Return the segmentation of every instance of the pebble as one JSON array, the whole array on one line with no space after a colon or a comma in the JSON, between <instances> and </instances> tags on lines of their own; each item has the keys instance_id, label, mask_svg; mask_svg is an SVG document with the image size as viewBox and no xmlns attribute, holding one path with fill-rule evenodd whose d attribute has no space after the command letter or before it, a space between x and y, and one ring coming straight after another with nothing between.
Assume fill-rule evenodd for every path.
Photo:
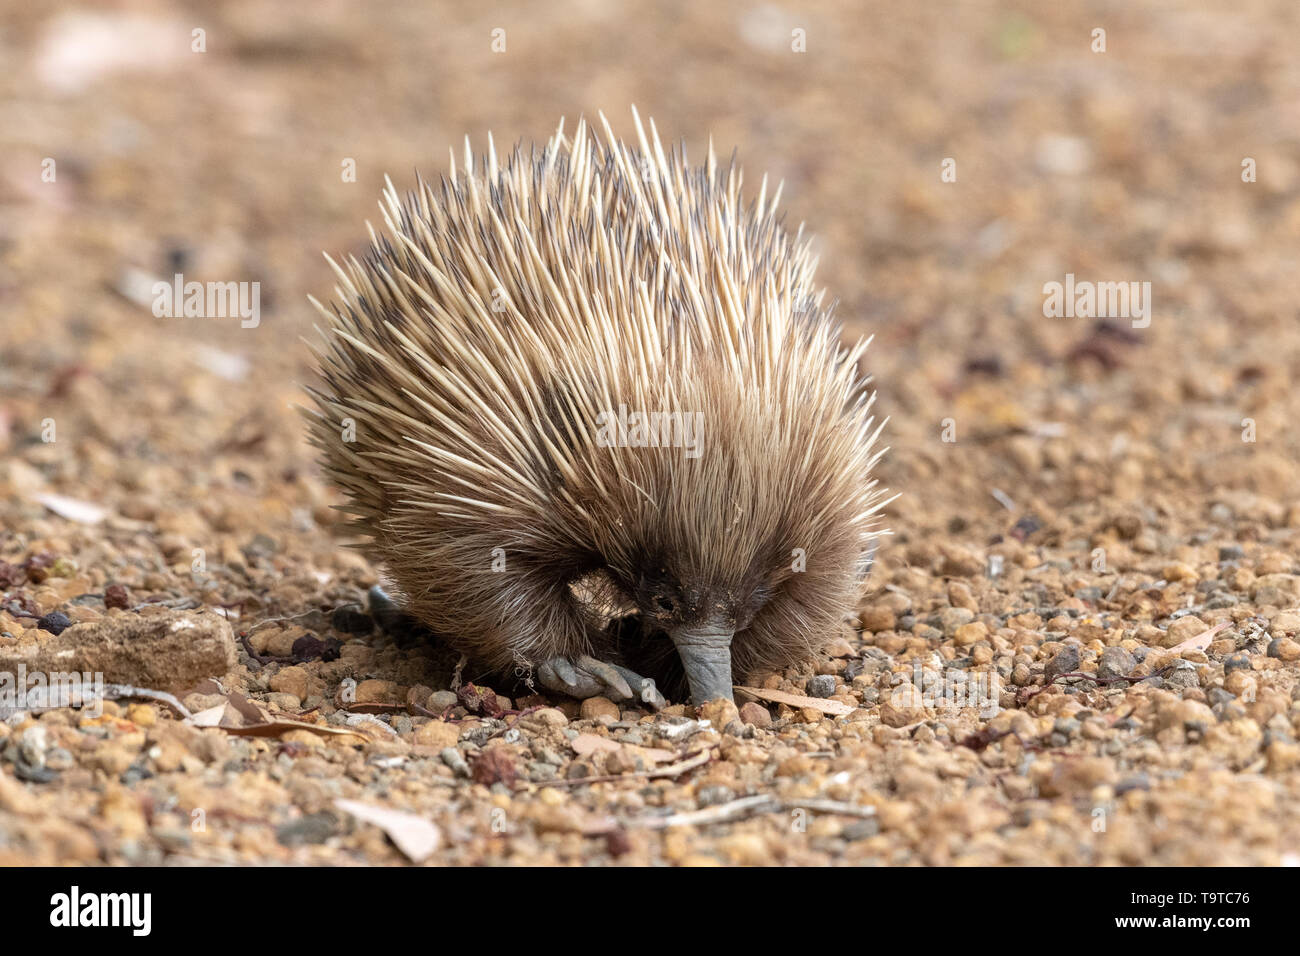
<instances>
[{"instance_id":1,"label":"pebble","mask_svg":"<svg viewBox=\"0 0 1300 956\"><path fill-rule=\"evenodd\" d=\"M949 607L939 611L938 622L945 636L953 636L958 629L972 621L975 614L969 609L962 607Z\"/></svg>"},{"instance_id":2,"label":"pebble","mask_svg":"<svg viewBox=\"0 0 1300 956\"><path fill-rule=\"evenodd\" d=\"M19 752L22 759L29 767L40 768L45 766L49 741L49 735L45 727L39 725L27 728L19 737Z\"/></svg>"},{"instance_id":3,"label":"pebble","mask_svg":"<svg viewBox=\"0 0 1300 956\"><path fill-rule=\"evenodd\" d=\"M739 711L733 701L722 699L716 699L696 707L696 718L709 721L712 727L719 729L725 729L731 722L739 720Z\"/></svg>"},{"instance_id":4,"label":"pebble","mask_svg":"<svg viewBox=\"0 0 1300 956\"><path fill-rule=\"evenodd\" d=\"M62 634L72 623L69 617L62 612L56 611L45 615L38 620L36 625L38 629L57 635Z\"/></svg>"},{"instance_id":5,"label":"pebble","mask_svg":"<svg viewBox=\"0 0 1300 956\"><path fill-rule=\"evenodd\" d=\"M1081 661L1080 649L1076 644L1067 645L1049 661L1044 670L1044 675L1049 682L1062 674L1076 672Z\"/></svg>"},{"instance_id":6,"label":"pebble","mask_svg":"<svg viewBox=\"0 0 1300 956\"><path fill-rule=\"evenodd\" d=\"M1225 659L1224 664L1225 675L1236 670L1249 670L1253 667L1249 654L1239 653L1232 655Z\"/></svg>"},{"instance_id":7,"label":"pebble","mask_svg":"<svg viewBox=\"0 0 1300 956\"><path fill-rule=\"evenodd\" d=\"M182 694L208 678L225 676L237 663L231 626L221 615L209 612L167 611L149 614L124 614L72 626L34 646L0 647L0 671L11 672L21 663L29 673L83 671L100 674L106 683L128 684Z\"/></svg>"},{"instance_id":8,"label":"pebble","mask_svg":"<svg viewBox=\"0 0 1300 956\"><path fill-rule=\"evenodd\" d=\"M973 621L957 628L952 636L954 644L959 647L968 647L986 639L988 635L988 628L983 622Z\"/></svg>"},{"instance_id":9,"label":"pebble","mask_svg":"<svg viewBox=\"0 0 1300 956\"><path fill-rule=\"evenodd\" d=\"M470 777L470 768L460 751L455 746L448 746L441 751L440 758L457 776Z\"/></svg>"},{"instance_id":10,"label":"pebble","mask_svg":"<svg viewBox=\"0 0 1300 956\"><path fill-rule=\"evenodd\" d=\"M432 713L441 714L458 706L459 698L454 692L447 690L440 690L431 694L425 706Z\"/></svg>"},{"instance_id":11,"label":"pebble","mask_svg":"<svg viewBox=\"0 0 1300 956\"><path fill-rule=\"evenodd\" d=\"M307 697L309 684L307 670L300 666L293 666L283 667L270 678L269 685L272 690L294 696L300 701Z\"/></svg>"},{"instance_id":12,"label":"pebble","mask_svg":"<svg viewBox=\"0 0 1300 956\"><path fill-rule=\"evenodd\" d=\"M701 788L697 793L696 799L700 807L707 807L726 803L736 799L735 791L729 787L721 785L712 785Z\"/></svg>"},{"instance_id":13,"label":"pebble","mask_svg":"<svg viewBox=\"0 0 1300 956\"><path fill-rule=\"evenodd\" d=\"M1209 628L1200 618L1194 615L1187 615L1171 623L1159 643L1161 647L1173 647L1189 639L1204 633Z\"/></svg>"},{"instance_id":14,"label":"pebble","mask_svg":"<svg viewBox=\"0 0 1300 956\"><path fill-rule=\"evenodd\" d=\"M439 720L429 720L415 729L413 736L413 742L418 745L433 747L441 751L446 748L454 748L459 740L460 736L460 725Z\"/></svg>"},{"instance_id":15,"label":"pebble","mask_svg":"<svg viewBox=\"0 0 1300 956\"><path fill-rule=\"evenodd\" d=\"M1289 633L1294 633L1300 630L1300 611L1294 610L1285 610L1278 613L1270 622L1271 629L1275 631L1283 631Z\"/></svg>"},{"instance_id":16,"label":"pebble","mask_svg":"<svg viewBox=\"0 0 1300 956\"><path fill-rule=\"evenodd\" d=\"M836 678L831 675L815 675L808 680L807 687L807 692L810 697L824 698L830 698L836 691Z\"/></svg>"},{"instance_id":17,"label":"pebble","mask_svg":"<svg viewBox=\"0 0 1300 956\"><path fill-rule=\"evenodd\" d=\"M1278 659L1287 662L1292 662L1300 659L1300 644L1289 638L1274 639L1269 645L1267 653L1269 657Z\"/></svg>"},{"instance_id":18,"label":"pebble","mask_svg":"<svg viewBox=\"0 0 1300 956\"><path fill-rule=\"evenodd\" d=\"M581 701L580 713L581 719L613 722L620 720L621 713L617 705L607 698L600 696L594 696Z\"/></svg>"},{"instance_id":19,"label":"pebble","mask_svg":"<svg viewBox=\"0 0 1300 956\"><path fill-rule=\"evenodd\" d=\"M771 712L763 705L751 701L743 704L739 709L739 717L743 722L761 730L769 729L772 724Z\"/></svg>"},{"instance_id":20,"label":"pebble","mask_svg":"<svg viewBox=\"0 0 1300 956\"><path fill-rule=\"evenodd\" d=\"M333 814L325 812L304 815L295 820L278 825L275 829L276 839L282 846L291 847L322 844L338 832L338 820Z\"/></svg>"},{"instance_id":21,"label":"pebble","mask_svg":"<svg viewBox=\"0 0 1300 956\"><path fill-rule=\"evenodd\" d=\"M1113 646L1105 649L1100 656L1098 663L1097 673L1100 678L1113 679L1127 677L1133 671L1137 663L1133 655L1123 648L1118 646Z\"/></svg>"},{"instance_id":22,"label":"pebble","mask_svg":"<svg viewBox=\"0 0 1300 956\"><path fill-rule=\"evenodd\" d=\"M863 610L860 614L860 623L863 630L874 633L893 630L896 625L896 614L890 607L877 605Z\"/></svg>"},{"instance_id":23,"label":"pebble","mask_svg":"<svg viewBox=\"0 0 1300 956\"><path fill-rule=\"evenodd\" d=\"M973 613L978 613L979 607L969 588L964 582L954 581L948 585L947 595L950 605L967 609Z\"/></svg>"}]
</instances>

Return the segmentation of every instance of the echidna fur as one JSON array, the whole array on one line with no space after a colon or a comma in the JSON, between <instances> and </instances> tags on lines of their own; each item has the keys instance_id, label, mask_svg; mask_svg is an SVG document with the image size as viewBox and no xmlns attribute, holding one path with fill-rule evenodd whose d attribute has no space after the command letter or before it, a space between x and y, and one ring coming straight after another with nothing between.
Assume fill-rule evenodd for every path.
<instances>
[{"instance_id":1,"label":"echidna fur","mask_svg":"<svg viewBox=\"0 0 1300 956\"><path fill-rule=\"evenodd\" d=\"M881 454L870 386L859 367L866 343L844 348L818 288L804 230L787 233L765 179L755 201L742 204L740 170L709 155L702 168L688 165L684 148L664 151L652 121L648 136L634 110L638 146L619 142L602 114L603 138L582 121L570 139L561 126L546 145L499 158L492 145L477 166L469 149L437 186L423 181L403 201L389 181L381 206L386 227L363 258L332 265L339 279L331 308L312 300L325 320L309 431L328 475L346 495L354 529L397 586L406 610L476 661L501 673L528 671L551 659L585 654L625 664L675 692L682 688L681 637L730 641L731 669L740 679L814 656L857 601L859 564L875 542L884 495L870 473ZM691 414L702 427L698 458L679 447L641 447L601 438L598 422L620 409Z\"/></svg>"}]
</instances>

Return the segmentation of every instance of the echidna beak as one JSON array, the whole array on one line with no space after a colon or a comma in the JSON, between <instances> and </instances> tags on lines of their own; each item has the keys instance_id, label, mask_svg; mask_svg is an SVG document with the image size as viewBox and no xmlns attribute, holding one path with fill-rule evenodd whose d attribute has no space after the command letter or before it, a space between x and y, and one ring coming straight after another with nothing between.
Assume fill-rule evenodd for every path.
<instances>
[{"instance_id":1,"label":"echidna beak","mask_svg":"<svg viewBox=\"0 0 1300 956\"><path fill-rule=\"evenodd\" d=\"M681 659L689 685L692 703L699 704L719 698L733 700L730 648L734 631L725 627L706 624L698 627L683 627L673 631L670 635Z\"/></svg>"}]
</instances>

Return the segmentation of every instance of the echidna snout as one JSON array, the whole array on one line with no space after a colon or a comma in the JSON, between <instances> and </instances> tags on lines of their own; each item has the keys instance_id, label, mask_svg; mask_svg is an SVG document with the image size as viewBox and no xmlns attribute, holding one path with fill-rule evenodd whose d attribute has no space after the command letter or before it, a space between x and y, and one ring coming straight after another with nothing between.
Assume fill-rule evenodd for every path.
<instances>
[{"instance_id":1,"label":"echidna snout","mask_svg":"<svg viewBox=\"0 0 1300 956\"><path fill-rule=\"evenodd\" d=\"M751 202L742 199L740 168L719 164L711 148L704 166L690 166L683 148L668 150L635 116L638 148L619 141L602 116L603 139L582 121L571 139L560 128L544 147L463 158L437 186L423 181L404 201L390 183L381 203L387 234L373 233L369 254L336 266L335 304L316 305L326 321L310 433L328 475L346 494L354 525L396 585L406 611L487 669L533 676L554 692L659 703L656 686L698 701L732 695L732 682L814 657L856 602L861 561L880 533L876 521L885 497L869 474L881 454L871 389L858 366L866 343L844 348L815 279L807 236L787 232L765 183Z\"/></svg>"}]
</instances>

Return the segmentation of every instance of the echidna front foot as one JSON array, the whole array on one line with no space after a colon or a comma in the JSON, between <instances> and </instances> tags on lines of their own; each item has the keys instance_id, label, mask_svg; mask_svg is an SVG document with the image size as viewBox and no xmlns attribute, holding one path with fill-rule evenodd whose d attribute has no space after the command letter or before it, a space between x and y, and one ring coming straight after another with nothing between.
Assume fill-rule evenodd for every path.
<instances>
[{"instance_id":1,"label":"echidna front foot","mask_svg":"<svg viewBox=\"0 0 1300 956\"><path fill-rule=\"evenodd\" d=\"M581 699L597 696L605 696L617 702L637 702L658 710L667 704L652 679L643 677L627 668L596 659L586 654L573 657L558 656L541 665L536 672L542 685L553 692Z\"/></svg>"}]
</instances>

